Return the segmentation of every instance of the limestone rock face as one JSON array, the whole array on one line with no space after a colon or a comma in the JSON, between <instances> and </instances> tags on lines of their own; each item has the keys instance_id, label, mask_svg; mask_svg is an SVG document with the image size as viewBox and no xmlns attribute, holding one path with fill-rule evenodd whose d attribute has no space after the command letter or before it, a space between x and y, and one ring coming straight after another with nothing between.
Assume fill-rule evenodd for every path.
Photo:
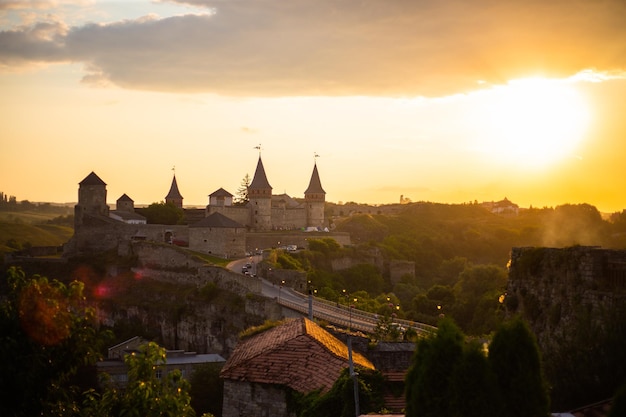
<instances>
[{"instance_id":1,"label":"limestone rock face","mask_svg":"<svg viewBox=\"0 0 626 417\"><path fill-rule=\"evenodd\" d=\"M557 248L529 247L512 249L509 270L509 278L505 302L509 313L521 313L528 321L538 340L540 347L544 350L550 347L552 343L567 341L576 331L577 324L583 315L597 321L602 321L608 311L624 307L626 300L626 251L602 249L598 247L577 247Z\"/></svg>"}]
</instances>

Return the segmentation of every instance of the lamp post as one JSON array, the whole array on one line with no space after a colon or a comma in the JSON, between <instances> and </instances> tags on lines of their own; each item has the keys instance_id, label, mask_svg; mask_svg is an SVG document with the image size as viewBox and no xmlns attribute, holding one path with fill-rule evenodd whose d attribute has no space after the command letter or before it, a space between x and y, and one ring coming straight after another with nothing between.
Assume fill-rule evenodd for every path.
<instances>
[{"instance_id":1,"label":"lamp post","mask_svg":"<svg viewBox=\"0 0 626 417\"><path fill-rule=\"evenodd\" d=\"M355 305L358 300L357 298L353 298L354 304L350 304L349 307L349 325L348 329L349 333L351 331L352 321L352 309L355 308Z\"/></svg>"},{"instance_id":2,"label":"lamp post","mask_svg":"<svg viewBox=\"0 0 626 417\"><path fill-rule=\"evenodd\" d=\"M282 280L279 287L278 298L279 304L281 300L281 292L282 288L285 283L285 282L286 281Z\"/></svg>"}]
</instances>

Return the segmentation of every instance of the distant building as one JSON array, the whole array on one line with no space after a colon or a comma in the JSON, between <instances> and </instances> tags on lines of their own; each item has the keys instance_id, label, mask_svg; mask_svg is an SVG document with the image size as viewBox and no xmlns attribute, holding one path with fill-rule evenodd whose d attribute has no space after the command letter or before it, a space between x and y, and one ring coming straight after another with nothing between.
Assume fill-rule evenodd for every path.
<instances>
[{"instance_id":1,"label":"distant building","mask_svg":"<svg viewBox=\"0 0 626 417\"><path fill-rule=\"evenodd\" d=\"M167 225L147 224L146 218L135 211L134 201L125 193L116 201L116 210L110 210L106 202L107 193L106 184L93 171L79 184L79 196L75 211L75 235L65 247L65 253L117 249L118 253L129 252L120 246L128 246L127 242L142 240L174 244L223 257L235 257L246 256L247 232L286 231L328 231L324 215L325 195L315 163L308 187L304 193L304 199L293 198L286 194L274 195L266 175L260 155L254 177L248 188L249 201L244 205L233 205L233 194L221 188L209 195L209 203L204 210L183 208L183 198L179 190L175 174L165 201L185 210L186 225ZM255 247L261 243L255 241Z\"/></svg>"},{"instance_id":2,"label":"distant building","mask_svg":"<svg viewBox=\"0 0 626 417\"><path fill-rule=\"evenodd\" d=\"M485 208L491 212L495 214L506 216L517 216L519 213L519 206L509 200L505 197L504 199L496 202L484 202L480 205Z\"/></svg>"},{"instance_id":3,"label":"distant building","mask_svg":"<svg viewBox=\"0 0 626 417\"><path fill-rule=\"evenodd\" d=\"M116 210L109 211L109 217L122 222L129 224L147 224L147 219L143 216L139 214L134 211L134 201L129 197L125 193L116 201Z\"/></svg>"},{"instance_id":4,"label":"distant building","mask_svg":"<svg viewBox=\"0 0 626 417\"><path fill-rule=\"evenodd\" d=\"M324 213L326 191L322 187L318 170L315 163L308 187L304 193L304 200L294 198L286 194L275 195L267 177L261 157L259 156L254 176L248 188L248 203L244 205L234 205L231 193L221 188L210 195L209 203L206 207L206 216L218 212L242 224L251 231L290 230L323 230L327 228L327 224Z\"/></svg>"},{"instance_id":5,"label":"distant building","mask_svg":"<svg viewBox=\"0 0 626 417\"><path fill-rule=\"evenodd\" d=\"M120 388L125 388L128 381L128 371L124 359L126 355L139 353L139 347L149 342L137 336L130 339L108 349L108 357L106 360L97 362L96 367L98 374L107 373L113 382ZM166 350L166 363L156 368L155 373L159 379L166 376L170 372L174 370L179 370L184 378L189 379L195 368L199 365L209 363L213 363L222 365L226 362L224 358L217 354L198 354L194 352L185 352L181 350Z\"/></svg>"}]
</instances>

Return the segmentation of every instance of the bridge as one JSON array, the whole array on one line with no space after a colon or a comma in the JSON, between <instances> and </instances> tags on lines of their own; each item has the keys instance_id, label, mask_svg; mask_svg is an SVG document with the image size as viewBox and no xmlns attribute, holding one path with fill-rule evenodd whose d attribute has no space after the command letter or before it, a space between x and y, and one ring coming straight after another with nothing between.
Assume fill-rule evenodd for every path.
<instances>
[{"instance_id":1,"label":"bridge","mask_svg":"<svg viewBox=\"0 0 626 417\"><path fill-rule=\"evenodd\" d=\"M306 316L311 316L315 319L322 320L339 327L355 330L370 334L374 332L379 320L379 315L309 295L303 294L291 288L274 284L263 278L255 277L262 282L262 295L275 299L277 303L283 307ZM399 326L402 330L413 329L420 336L436 332L436 327L422 323L393 318L393 324ZM252 265L254 270L261 257L256 256L252 258L235 260L226 267L234 272L239 273L244 264L253 259Z\"/></svg>"},{"instance_id":2,"label":"bridge","mask_svg":"<svg viewBox=\"0 0 626 417\"><path fill-rule=\"evenodd\" d=\"M378 323L380 318L377 314L372 313L312 296L307 296L289 288L282 288L283 294L277 300L279 305L307 316L311 316L316 319L325 321L333 325L370 334L374 332ZM436 332L436 327L422 323L395 318L392 321L393 325L399 326L402 331L409 329L413 329L419 335L424 335Z\"/></svg>"}]
</instances>

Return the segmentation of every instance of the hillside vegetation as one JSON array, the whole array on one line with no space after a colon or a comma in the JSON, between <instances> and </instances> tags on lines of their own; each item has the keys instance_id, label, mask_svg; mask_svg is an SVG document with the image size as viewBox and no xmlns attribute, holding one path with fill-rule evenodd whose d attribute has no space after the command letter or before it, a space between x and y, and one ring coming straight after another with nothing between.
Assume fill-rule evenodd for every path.
<instances>
[{"instance_id":1,"label":"hillside vegetation","mask_svg":"<svg viewBox=\"0 0 626 417\"><path fill-rule=\"evenodd\" d=\"M70 208L44 204L40 206L29 203L29 208L23 208L20 203L12 207L0 206L0 255L34 246L59 246L67 242L73 236L73 219Z\"/></svg>"},{"instance_id":2,"label":"hillside vegetation","mask_svg":"<svg viewBox=\"0 0 626 417\"><path fill-rule=\"evenodd\" d=\"M353 211L351 215L334 219L337 231L349 232L355 245L350 248L342 248L330 239L310 241L309 248L296 254L280 253L275 256L275 266L288 269L297 269L306 272L310 284L319 296L374 312L434 324L443 316L452 317L467 334L474 335L487 334L494 330L504 317L502 304L507 282L507 264L511 247L536 246L563 247L579 245L599 246L620 249L626 248L626 213L616 213L605 221L596 208L587 204L558 206L554 208L521 210L519 215L502 216L494 214L477 204L453 205L430 203L414 203L388 214L383 206L377 213ZM408 274L392 282L387 268L392 259L414 262L414 274ZM352 258L352 265L346 268L333 269L333 261ZM382 263L375 265L375 260L382 258Z\"/></svg>"}]
</instances>

